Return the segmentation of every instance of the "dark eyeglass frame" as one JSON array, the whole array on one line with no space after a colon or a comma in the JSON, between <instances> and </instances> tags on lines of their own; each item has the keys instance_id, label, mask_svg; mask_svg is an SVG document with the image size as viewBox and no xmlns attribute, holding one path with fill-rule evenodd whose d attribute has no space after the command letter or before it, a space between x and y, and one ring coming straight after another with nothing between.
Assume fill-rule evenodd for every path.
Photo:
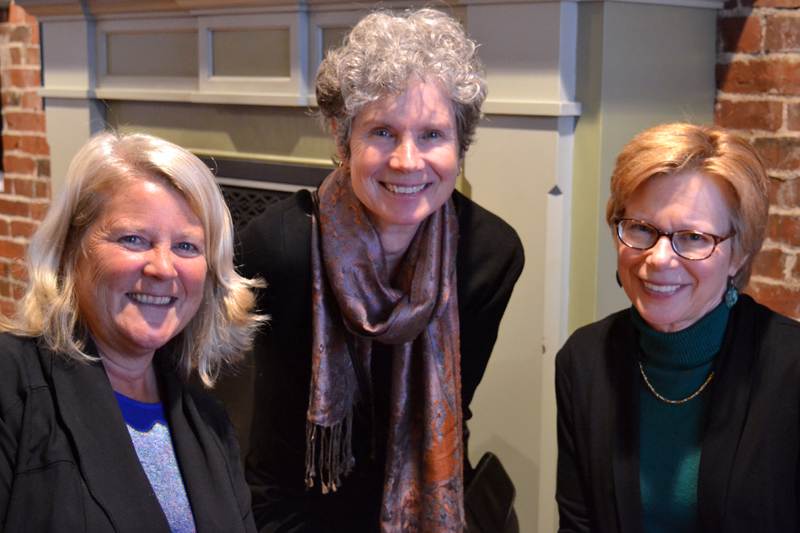
<instances>
[{"instance_id":1,"label":"dark eyeglass frame","mask_svg":"<svg viewBox=\"0 0 800 533\"><path fill-rule=\"evenodd\" d=\"M736 231L732 231L728 234L724 236L719 236L712 234L698 231L688 230L682 230L669 233L661 230L647 222L631 218L619 218L615 223L617 236L624 245L630 248L638 250L648 250L654 247L658 243L661 238L665 236L669 238L672 249L677 255L684 259L692 261L700 261L710 258L720 243L736 235ZM689 258L680 253L676 248L673 236L682 234L688 234L701 235L712 238L714 243L711 250L708 255L702 258ZM642 248L630 245L622 237L622 230L621 223L627 221L643 225L653 229L658 234L653 244L646 248Z\"/></svg>"}]
</instances>

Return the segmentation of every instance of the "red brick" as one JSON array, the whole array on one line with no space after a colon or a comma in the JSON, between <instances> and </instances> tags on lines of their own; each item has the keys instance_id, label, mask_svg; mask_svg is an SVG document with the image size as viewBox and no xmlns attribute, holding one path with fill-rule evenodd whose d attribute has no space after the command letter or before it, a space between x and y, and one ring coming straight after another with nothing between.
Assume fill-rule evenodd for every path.
<instances>
[{"instance_id":1,"label":"red brick","mask_svg":"<svg viewBox=\"0 0 800 533\"><path fill-rule=\"evenodd\" d=\"M9 51L10 65L18 66L22 65L22 55L23 49L19 45L14 47L7 47L8 51Z\"/></svg>"},{"instance_id":2,"label":"red brick","mask_svg":"<svg viewBox=\"0 0 800 533\"><path fill-rule=\"evenodd\" d=\"M34 198L34 192L33 181L30 179L12 179L12 186L11 190L7 190L6 192L17 196L21 196L29 198Z\"/></svg>"},{"instance_id":3,"label":"red brick","mask_svg":"<svg viewBox=\"0 0 800 533\"><path fill-rule=\"evenodd\" d=\"M764 49L769 52L791 52L800 51L800 18L775 16L777 17L771 17L766 20L765 30Z\"/></svg>"},{"instance_id":4,"label":"red brick","mask_svg":"<svg viewBox=\"0 0 800 533\"><path fill-rule=\"evenodd\" d=\"M28 202L17 201L7 198L0 198L0 214L13 216L30 217L32 212L32 204Z\"/></svg>"},{"instance_id":5,"label":"red brick","mask_svg":"<svg viewBox=\"0 0 800 533\"><path fill-rule=\"evenodd\" d=\"M769 131L776 131L781 128L783 103L776 101L754 101L734 102L720 99L715 106L715 118L714 123L725 128L738 129L753 129Z\"/></svg>"},{"instance_id":6,"label":"red brick","mask_svg":"<svg viewBox=\"0 0 800 533\"><path fill-rule=\"evenodd\" d=\"M782 208L791 208L800 206L800 179L783 179L769 178L769 196L770 204Z\"/></svg>"},{"instance_id":7,"label":"red brick","mask_svg":"<svg viewBox=\"0 0 800 533\"><path fill-rule=\"evenodd\" d=\"M18 42L26 44L30 44L32 41L32 27L27 25L18 25L11 27L8 35L11 42Z\"/></svg>"},{"instance_id":8,"label":"red brick","mask_svg":"<svg viewBox=\"0 0 800 533\"><path fill-rule=\"evenodd\" d=\"M800 217L783 215L770 215L767 226L767 238L771 239L773 242L784 243L790 246L800 246Z\"/></svg>"},{"instance_id":9,"label":"red brick","mask_svg":"<svg viewBox=\"0 0 800 533\"><path fill-rule=\"evenodd\" d=\"M12 295L15 300L20 300L24 295L26 291L26 285L18 282L12 281L9 283L12 291Z\"/></svg>"},{"instance_id":10,"label":"red brick","mask_svg":"<svg viewBox=\"0 0 800 533\"><path fill-rule=\"evenodd\" d=\"M25 247L19 242L3 238L0 238L0 257L4 257L12 259L23 259L25 252Z\"/></svg>"},{"instance_id":11,"label":"red brick","mask_svg":"<svg viewBox=\"0 0 800 533\"><path fill-rule=\"evenodd\" d=\"M40 47L34 46L30 46L25 49L26 55L26 64L30 66L36 66L40 65L41 61L41 52Z\"/></svg>"},{"instance_id":12,"label":"red brick","mask_svg":"<svg viewBox=\"0 0 800 533\"><path fill-rule=\"evenodd\" d=\"M45 137L39 136L21 136L20 149L24 152L28 154L43 156L47 156L50 152L48 144Z\"/></svg>"},{"instance_id":13,"label":"red brick","mask_svg":"<svg viewBox=\"0 0 800 533\"><path fill-rule=\"evenodd\" d=\"M27 282L28 278L27 270L24 263L16 261L11 264L10 273L12 278L20 281Z\"/></svg>"},{"instance_id":14,"label":"red brick","mask_svg":"<svg viewBox=\"0 0 800 533\"><path fill-rule=\"evenodd\" d=\"M39 69L28 69L17 68L13 69L8 69L5 74L6 74L4 81L6 83L11 87L36 87L41 86L41 75Z\"/></svg>"},{"instance_id":15,"label":"red brick","mask_svg":"<svg viewBox=\"0 0 800 533\"><path fill-rule=\"evenodd\" d=\"M3 219L0 219L0 236L9 236L10 234L10 225L8 221Z\"/></svg>"},{"instance_id":16,"label":"red brick","mask_svg":"<svg viewBox=\"0 0 800 533\"><path fill-rule=\"evenodd\" d=\"M800 104L787 104L787 120L786 125L789 130L796 131L800 130Z\"/></svg>"},{"instance_id":17,"label":"red brick","mask_svg":"<svg viewBox=\"0 0 800 533\"><path fill-rule=\"evenodd\" d=\"M769 285L760 283L752 282L748 287L746 292L755 298L756 300L777 312L793 318L800 318L800 288L793 288L780 285Z\"/></svg>"},{"instance_id":18,"label":"red brick","mask_svg":"<svg viewBox=\"0 0 800 533\"><path fill-rule=\"evenodd\" d=\"M30 203L30 218L40 221L44 219L49 209L50 205L50 201L41 201L37 202L35 201Z\"/></svg>"},{"instance_id":19,"label":"red brick","mask_svg":"<svg viewBox=\"0 0 800 533\"><path fill-rule=\"evenodd\" d=\"M762 158L766 168L770 170L794 170L800 168L800 138L790 138L782 137L780 138L757 138L752 141L754 147Z\"/></svg>"},{"instance_id":20,"label":"red brick","mask_svg":"<svg viewBox=\"0 0 800 533\"><path fill-rule=\"evenodd\" d=\"M762 276L782 280L785 278L783 271L784 267L785 254L780 250L761 250L755 258L753 265L753 275ZM13 230L13 221L12 223L12 232Z\"/></svg>"},{"instance_id":21,"label":"red brick","mask_svg":"<svg viewBox=\"0 0 800 533\"><path fill-rule=\"evenodd\" d=\"M14 89L9 89L7 90L2 90L1 102L2 108L13 107L19 107L21 98L19 91Z\"/></svg>"},{"instance_id":22,"label":"red brick","mask_svg":"<svg viewBox=\"0 0 800 533\"><path fill-rule=\"evenodd\" d=\"M764 7L789 8L800 7L800 0L741 0L742 7Z\"/></svg>"},{"instance_id":23,"label":"red brick","mask_svg":"<svg viewBox=\"0 0 800 533\"><path fill-rule=\"evenodd\" d=\"M719 17L717 31L719 50L723 52L756 53L761 51L761 31L760 22L757 17Z\"/></svg>"},{"instance_id":24,"label":"red brick","mask_svg":"<svg viewBox=\"0 0 800 533\"><path fill-rule=\"evenodd\" d=\"M36 162L33 158L27 157L19 157L12 155L5 154L3 158L3 165L5 172L16 174L33 174L36 169Z\"/></svg>"},{"instance_id":25,"label":"red brick","mask_svg":"<svg viewBox=\"0 0 800 533\"><path fill-rule=\"evenodd\" d=\"M795 255L795 263L791 273L792 278L797 281L800 281L800 255Z\"/></svg>"},{"instance_id":26,"label":"red brick","mask_svg":"<svg viewBox=\"0 0 800 533\"><path fill-rule=\"evenodd\" d=\"M50 160L48 159L38 159L36 163L37 172L36 173L37 176L43 178L50 177L51 173Z\"/></svg>"},{"instance_id":27,"label":"red brick","mask_svg":"<svg viewBox=\"0 0 800 533\"><path fill-rule=\"evenodd\" d=\"M19 237L30 238L38 227L39 224L34 222L19 220L12 220L11 225L11 237Z\"/></svg>"},{"instance_id":28,"label":"red brick","mask_svg":"<svg viewBox=\"0 0 800 533\"><path fill-rule=\"evenodd\" d=\"M2 136L2 141L3 151L6 152L15 150L19 149L21 142L21 137L18 135L6 134Z\"/></svg>"},{"instance_id":29,"label":"red brick","mask_svg":"<svg viewBox=\"0 0 800 533\"><path fill-rule=\"evenodd\" d=\"M27 14L23 8L14 4L11 4L8 9L8 22L15 24L21 24L26 22L26 16Z\"/></svg>"},{"instance_id":30,"label":"red brick","mask_svg":"<svg viewBox=\"0 0 800 533\"><path fill-rule=\"evenodd\" d=\"M0 313L12 319L16 314L16 305L13 301L5 300L0 300Z\"/></svg>"},{"instance_id":31,"label":"red brick","mask_svg":"<svg viewBox=\"0 0 800 533\"><path fill-rule=\"evenodd\" d=\"M795 63L785 58L769 58L765 59L753 59L746 61L735 61L729 64L717 64L717 86L723 92L739 94L759 94L794 95L800 94L800 63Z\"/></svg>"},{"instance_id":32,"label":"red brick","mask_svg":"<svg viewBox=\"0 0 800 533\"><path fill-rule=\"evenodd\" d=\"M35 198L51 199L51 181L48 179L40 179L35 181Z\"/></svg>"},{"instance_id":33,"label":"red brick","mask_svg":"<svg viewBox=\"0 0 800 533\"><path fill-rule=\"evenodd\" d=\"M30 43L33 45L40 45L40 31L38 23L35 18L29 16L29 23L31 24L30 29Z\"/></svg>"},{"instance_id":34,"label":"red brick","mask_svg":"<svg viewBox=\"0 0 800 533\"><path fill-rule=\"evenodd\" d=\"M44 116L42 113L28 112L11 112L3 114L9 131L43 132L44 132Z\"/></svg>"},{"instance_id":35,"label":"red brick","mask_svg":"<svg viewBox=\"0 0 800 533\"><path fill-rule=\"evenodd\" d=\"M36 89L31 90L27 90L22 93L21 99L19 105L25 109L39 111L43 110L43 102Z\"/></svg>"},{"instance_id":36,"label":"red brick","mask_svg":"<svg viewBox=\"0 0 800 533\"><path fill-rule=\"evenodd\" d=\"M4 279L0 279L0 296L7 298L11 298L11 292L10 285L9 281Z\"/></svg>"}]
</instances>

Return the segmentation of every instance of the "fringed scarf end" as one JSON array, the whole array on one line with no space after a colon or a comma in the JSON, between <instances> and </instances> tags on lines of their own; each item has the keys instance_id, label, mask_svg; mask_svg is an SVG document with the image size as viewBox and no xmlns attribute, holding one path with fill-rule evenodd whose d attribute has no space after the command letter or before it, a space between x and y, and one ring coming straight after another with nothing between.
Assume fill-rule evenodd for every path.
<instances>
[{"instance_id":1,"label":"fringed scarf end","mask_svg":"<svg viewBox=\"0 0 800 533\"><path fill-rule=\"evenodd\" d=\"M327 494L330 490L335 492L342 483L341 479L350 473L355 462L352 452L352 435L353 411L351 408L344 419L330 427L320 426L307 419L306 428L306 435L305 482L307 490L314 486L314 478L317 474L318 468L322 493Z\"/></svg>"}]
</instances>

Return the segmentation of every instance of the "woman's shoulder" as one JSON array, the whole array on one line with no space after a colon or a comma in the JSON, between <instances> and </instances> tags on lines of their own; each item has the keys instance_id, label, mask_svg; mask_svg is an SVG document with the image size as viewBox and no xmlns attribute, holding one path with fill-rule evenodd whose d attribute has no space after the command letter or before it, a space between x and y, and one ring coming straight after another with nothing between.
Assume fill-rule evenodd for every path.
<instances>
[{"instance_id":1,"label":"woman's shoulder","mask_svg":"<svg viewBox=\"0 0 800 533\"><path fill-rule=\"evenodd\" d=\"M461 240L465 239L485 245L495 253L502 252L515 257L520 261L524 261L524 255L522 243L515 229L498 216L484 208L458 191L454 191L452 196L458 215L460 239L459 246L461 246Z\"/></svg>"},{"instance_id":2,"label":"woman's shoulder","mask_svg":"<svg viewBox=\"0 0 800 533\"><path fill-rule=\"evenodd\" d=\"M2 332L0 336L0 383L15 378L19 379L23 375L41 375L41 364L39 355L38 338L18 335L8 332Z\"/></svg>"},{"instance_id":3,"label":"woman's shoulder","mask_svg":"<svg viewBox=\"0 0 800 533\"><path fill-rule=\"evenodd\" d=\"M800 356L800 350L796 350L800 342L800 321L794 319L774 311L745 294L742 294L733 312L739 327L747 323L766 340L774 339Z\"/></svg>"},{"instance_id":4,"label":"woman's shoulder","mask_svg":"<svg viewBox=\"0 0 800 533\"><path fill-rule=\"evenodd\" d=\"M620 346L626 343L636 345L636 331L631 316L630 309L625 309L614 313L600 320L578 328L571 334L557 356L557 362L574 357L594 357L606 353L611 349L610 345Z\"/></svg>"},{"instance_id":5,"label":"woman's shoulder","mask_svg":"<svg viewBox=\"0 0 800 533\"><path fill-rule=\"evenodd\" d=\"M265 276L275 269L292 262L293 257L305 258L309 253L311 242L311 215L313 206L310 191L302 190L289 197L269 205L261 214L251 220L239 234L239 242L237 248L237 264L241 266L242 274L246 277Z\"/></svg>"}]
</instances>

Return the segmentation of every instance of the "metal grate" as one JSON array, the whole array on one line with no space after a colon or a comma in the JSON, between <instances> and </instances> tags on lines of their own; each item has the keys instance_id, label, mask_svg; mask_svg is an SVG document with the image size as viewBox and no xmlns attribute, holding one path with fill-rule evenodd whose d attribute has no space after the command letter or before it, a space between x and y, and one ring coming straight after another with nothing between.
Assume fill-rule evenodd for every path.
<instances>
[{"instance_id":1,"label":"metal grate","mask_svg":"<svg viewBox=\"0 0 800 533\"><path fill-rule=\"evenodd\" d=\"M263 212L267 205L278 201L291 195L293 193L288 192L240 187L225 185L220 186L231 213L235 232L238 234L246 225L251 219Z\"/></svg>"}]
</instances>

